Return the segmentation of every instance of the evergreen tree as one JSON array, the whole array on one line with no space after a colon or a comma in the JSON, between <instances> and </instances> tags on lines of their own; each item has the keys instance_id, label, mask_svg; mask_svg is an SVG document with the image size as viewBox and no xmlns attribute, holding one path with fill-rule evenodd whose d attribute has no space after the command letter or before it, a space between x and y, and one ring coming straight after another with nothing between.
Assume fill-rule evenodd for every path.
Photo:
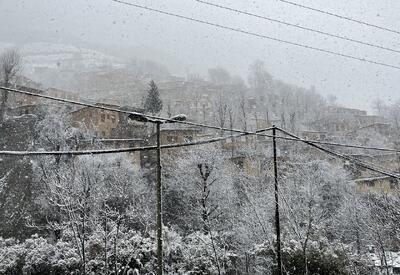
<instances>
[{"instance_id":1,"label":"evergreen tree","mask_svg":"<svg viewBox=\"0 0 400 275\"><path fill-rule=\"evenodd\" d=\"M149 86L148 93L145 99L144 106L145 111L149 113L154 114L158 113L162 110L163 104L161 99L160 98L159 91L157 86L153 80L149 82Z\"/></svg>"}]
</instances>

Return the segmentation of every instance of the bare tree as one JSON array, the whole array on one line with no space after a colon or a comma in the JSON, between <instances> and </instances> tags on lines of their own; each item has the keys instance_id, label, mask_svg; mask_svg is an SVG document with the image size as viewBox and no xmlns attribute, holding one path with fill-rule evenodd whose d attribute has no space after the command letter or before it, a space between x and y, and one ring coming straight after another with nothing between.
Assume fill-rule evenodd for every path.
<instances>
[{"instance_id":1,"label":"bare tree","mask_svg":"<svg viewBox=\"0 0 400 275\"><path fill-rule=\"evenodd\" d=\"M242 95L239 102L239 108L241 116L240 118L242 125L242 129L245 131L247 131L247 122L246 107L246 103L244 95Z\"/></svg>"},{"instance_id":2,"label":"bare tree","mask_svg":"<svg viewBox=\"0 0 400 275\"><path fill-rule=\"evenodd\" d=\"M261 94L264 92L268 92L267 93L271 92L272 87L273 83L273 79L271 75L265 70L265 66L264 62L260 60L257 60L251 64L249 68L249 71L248 82L250 86L256 93Z\"/></svg>"},{"instance_id":3,"label":"bare tree","mask_svg":"<svg viewBox=\"0 0 400 275\"><path fill-rule=\"evenodd\" d=\"M235 122L235 113L232 105L231 104L228 108L228 112L229 126L231 130L233 130ZM231 154L233 158L234 153L235 145L233 137L233 131L230 132L231 138Z\"/></svg>"},{"instance_id":4,"label":"bare tree","mask_svg":"<svg viewBox=\"0 0 400 275\"><path fill-rule=\"evenodd\" d=\"M372 108L376 111L377 115L383 115L383 112L386 107L384 102L380 98L376 98L372 103Z\"/></svg>"},{"instance_id":5,"label":"bare tree","mask_svg":"<svg viewBox=\"0 0 400 275\"><path fill-rule=\"evenodd\" d=\"M220 96L218 102L217 102L215 107L216 109L215 115L215 119L217 124L220 128L224 128L227 118L228 112L228 108L227 103L223 100L222 96ZM222 136L224 132L222 129L220 132L221 137Z\"/></svg>"},{"instance_id":6,"label":"bare tree","mask_svg":"<svg viewBox=\"0 0 400 275\"><path fill-rule=\"evenodd\" d=\"M6 87L8 87L14 82L17 75L20 71L21 67L21 56L17 50L13 49L9 49L4 52L0 55L0 83ZM2 94L0 110L0 119L1 123L4 120L5 110L8 99L8 92L3 90Z\"/></svg>"},{"instance_id":7,"label":"bare tree","mask_svg":"<svg viewBox=\"0 0 400 275\"><path fill-rule=\"evenodd\" d=\"M342 197L345 180L345 176L344 172L322 161L308 161L303 157L299 157L293 167L299 166L294 170L285 179L285 185L282 186L281 197L283 202L282 208L285 218L285 227L289 231L285 232L294 239L298 241L301 247L304 264L304 274L310 274L309 265L309 255L308 250L311 242L328 233L333 216L336 215L336 210L342 201ZM297 161L300 161L298 165Z\"/></svg>"}]
</instances>

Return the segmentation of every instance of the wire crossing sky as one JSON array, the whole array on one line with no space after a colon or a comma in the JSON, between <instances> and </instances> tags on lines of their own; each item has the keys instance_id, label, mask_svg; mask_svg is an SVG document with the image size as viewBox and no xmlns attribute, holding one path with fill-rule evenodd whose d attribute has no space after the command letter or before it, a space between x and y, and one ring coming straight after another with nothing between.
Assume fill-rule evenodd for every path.
<instances>
[{"instance_id":1,"label":"wire crossing sky","mask_svg":"<svg viewBox=\"0 0 400 275\"><path fill-rule=\"evenodd\" d=\"M183 77L189 75L207 76L207 70L218 66L228 69L232 76L239 76L246 81L249 66L256 60L264 61L266 70L276 79L306 89L315 86L317 92L324 96L335 95L340 105L372 111L372 104L378 94L384 101L394 103L400 98L397 69L380 66L371 66L361 60L356 60L275 41L263 38L250 39L255 36L191 21L183 21L171 16L158 16L152 12L145 12L141 9L134 10L107 0L90 1L84 0L57 0L25 1L3 0L0 4L0 50L12 47L19 48L24 57L29 70L43 59L41 54L56 49L74 49L85 51L97 51L108 54L125 62L132 58L144 58L165 65L173 75ZM222 25L322 49L396 66L400 67L400 55L391 52L290 26L217 8L194 1L168 0L127 0L125 1ZM313 12L279 1L266 1L204 0L210 2L285 22L397 50L400 49L398 34L385 31L317 12ZM323 9L380 26L396 26L399 21L400 1L352 0L324 1ZM295 0L313 7L320 7L320 0Z\"/></svg>"},{"instance_id":2,"label":"wire crossing sky","mask_svg":"<svg viewBox=\"0 0 400 275\"><path fill-rule=\"evenodd\" d=\"M306 9L317 12L327 15L350 21L356 23L360 24L379 29L385 31L391 32L396 34L400 34L400 31L395 30L387 27L379 26L374 24L359 20L355 19L345 16L330 12L319 9L304 5L299 4L291 1L285 0L279 0L279 1L292 5L305 9Z\"/></svg>"},{"instance_id":3,"label":"wire crossing sky","mask_svg":"<svg viewBox=\"0 0 400 275\"><path fill-rule=\"evenodd\" d=\"M294 24L264 16L236 9L230 7L217 4L201 0L194 0L194 1L208 5L238 13L270 21L296 28L309 31L328 36L348 41L356 43L362 45L373 47L379 49L397 53L400 53L400 50L398 50L383 46L367 42L362 41L344 36L333 34L319 30L302 26L297 24Z\"/></svg>"},{"instance_id":4,"label":"wire crossing sky","mask_svg":"<svg viewBox=\"0 0 400 275\"><path fill-rule=\"evenodd\" d=\"M376 65L378 65L398 70L400 70L400 66L393 65L382 62L376 61L370 59L358 57L333 51L324 49L287 40L277 38L265 35L228 26L218 24L207 21L202 20L173 13L140 5L135 4L119 0L109 0L111 1L122 4L138 8L143 9L178 18L203 24L209 25L215 27L240 33L265 39L272 40L277 42L291 45L325 53L359 61Z\"/></svg>"}]
</instances>

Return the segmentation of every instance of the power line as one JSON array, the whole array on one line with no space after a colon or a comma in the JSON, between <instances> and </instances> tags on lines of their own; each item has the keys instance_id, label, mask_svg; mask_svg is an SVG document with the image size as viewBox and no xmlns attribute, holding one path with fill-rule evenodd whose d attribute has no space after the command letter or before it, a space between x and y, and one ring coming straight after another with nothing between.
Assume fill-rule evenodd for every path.
<instances>
[{"instance_id":1,"label":"power line","mask_svg":"<svg viewBox=\"0 0 400 275\"><path fill-rule=\"evenodd\" d=\"M375 147L363 146L347 144L331 142L327 142L315 140L311 140L299 138L300 137L295 138L278 136L276 138L292 141L303 142L307 142L315 144L327 145L331 146L340 147L369 150L380 151L398 153L400 153L400 150L396 149L388 148ZM268 137L273 137L269 135L268 135Z\"/></svg>"},{"instance_id":2,"label":"power line","mask_svg":"<svg viewBox=\"0 0 400 275\"><path fill-rule=\"evenodd\" d=\"M312 140L300 138L295 138L279 136L276 136L277 139L290 140L288 141L302 142L306 141L315 144L327 145L337 147L351 148L356 149L360 149L378 151L397 153L400 153L400 149L387 148L368 146L354 145L350 144L346 144L334 142L329 142L316 140ZM95 141L104 142L118 142L137 141L141 139L136 139L132 138L134 139L94 139L94 142ZM255 132L254 134L265 137L271 138L274 136L266 134L262 134ZM89 142L93 141L93 140L84 140L88 142ZM375 155L378 156L380 155Z\"/></svg>"},{"instance_id":3,"label":"power line","mask_svg":"<svg viewBox=\"0 0 400 275\"><path fill-rule=\"evenodd\" d=\"M111 142L109 143L116 142L130 142L141 141L144 139L138 138L92 138L94 139L77 140L80 142L89 142L87 143L94 142L105 142L103 143Z\"/></svg>"},{"instance_id":4,"label":"power line","mask_svg":"<svg viewBox=\"0 0 400 275\"><path fill-rule=\"evenodd\" d=\"M300 4L286 0L279 0L279 1L292 5L302 8L310 10L335 17L353 22L371 27L373 27L382 30L398 34L400 34L400 31L399 31L385 27L380 26L363 21L355 19L341 15L334 13L326 11L311 7Z\"/></svg>"},{"instance_id":5,"label":"power line","mask_svg":"<svg viewBox=\"0 0 400 275\"><path fill-rule=\"evenodd\" d=\"M193 0L200 3L231 11L250 16L262 19L281 24L316 33L332 37L348 41L380 49L397 53L400 53L400 50L398 50L383 46L351 38L344 36L333 34L319 30L302 26L300 25L290 23L280 20L248 12L222 5L209 2L201 0Z\"/></svg>"},{"instance_id":6,"label":"power line","mask_svg":"<svg viewBox=\"0 0 400 275\"><path fill-rule=\"evenodd\" d=\"M184 121L170 118L167 118L151 115L130 111L124 110L118 108L114 108L93 104L81 102L73 100L64 99L46 95L25 91L18 89L9 88L0 86L0 89L11 92L32 96L38 97L60 102L72 104L80 106L88 107L97 109L115 112L122 113L130 115L142 116L148 118L167 122L171 122L193 126L200 127L217 130L254 135L260 135L253 132L244 131L240 130L202 124L188 121ZM149 122L153 122L150 119Z\"/></svg>"},{"instance_id":7,"label":"power line","mask_svg":"<svg viewBox=\"0 0 400 275\"><path fill-rule=\"evenodd\" d=\"M374 172L394 178L400 180L400 176L395 174L391 172L387 172L378 168L374 167L372 164L366 163L356 159L334 151L322 147L314 144L306 140L302 140L298 137L282 129L278 128L275 129L277 129L283 133L293 138L299 139L300 140L305 143L322 151L335 157L336 157L347 160L355 164L360 167L367 169Z\"/></svg>"},{"instance_id":8,"label":"power line","mask_svg":"<svg viewBox=\"0 0 400 275\"><path fill-rule=\"evenodd\" d=\"M79 150L57 151L0 151L0 155L11 156L30 156L51 155L91 155L104 154L121 153L130 152L145 151L152 150L156 149L156 146L146 146L146 147L124 148L115 149L93 150Z\"/></svg>"},{"instance_id":9,"label":"power line","mask_svg":"<svg viewBox=\"0 0 400 275\"><path fill-rule=\"evenodd\" d=\"M0 155L13 156L29 156L52 155L91 155L104 154L121 153L154 150L158 148L154 146L137 147L129 148L110 149L90 150L79 150L57 151L0 151ZM272 128L266 128L257 131L253 133L244 133L228 136L226 136L197 141L184 143L180 143L161 145L161 149L166 149L186 147L193 146L203 145L217 142L233 138L236 138L252 134L255 134L263 132L272 130Z\"/></svg>"},{"instance_id":10,"label":"power line","mask_svg":"<svg viewBox=\"0 0 400 275\"><path fill-rule=\"evenodd\" d=\"M104 110L128 114L134 114L165 121L171 121L182 124L204 128L219 130L230 132L234 132L249 135L254 135L272 138L274 136L266 134L263 134L257 131L256 132L252 132L235 129L231 129L222 127L214 126L198 123L186 121L175 120L167 118L155 116L134 112L123 110L116 108L104 107L99 105L91 104L49 96L10 88L0 86L0 90L1 89L11 92L14 92L27 95L34 96L60 102L89 107ZM316 144L327 145L338 147L352 148L359 149L371 150L389 152L400 153L400 150L396 149L388 148L373 147L354 145L340 143L319 141L317 140L310 140L298 138L285 137L281 136L276 136L276 138L281 139L299 142L308 142ZM109 139L109 141L124 141L122 142L131 141L135 141L135 139ZM98 141L107 141L107 139L101 139Z\"/></svg>"},{"instance_id":11,"label":"power line","mask_svg":"<svg viewBox=\"0 0 400 275\"><path fill-rule=\"evenodd\" d=\"M358 57L320 48L299 43L281 39L253 32L247 31L240 29L222 25L215 23L181 15L160 10L144 6L118 0L109 0L114 2L138 8L143 9L178 18L211 26L232 31L245 34L256 37L270 40L282 43L304 48L341 57L368 63L378 65L395 69L400 70L400 66L393 65L382 62L372 60Z\"/></svg>"},{"instance_id":12,"label":"power line","mask_svg":"<svg viewBox=\"0 0 400 275\"><path fill-rule=\"evenodd\" d=\"M125 148L113 149L89 150L53 151L0 151L0 155L11 156L29 156L52 155L89 155L106 154L130 152L145 151L158 149L156 146L148 146L144 147ZM359 166L367 169L393 178L400 179L400 177L394 174L379 169L353 158L316 145L309 141L300 138L280 128L276 127L278 130L291 137L290 139L285 137L276 136L276 138L303 142L311 146L319 149L329 154L349 161ZM166 149L184 147L208 144L232 138L235 138L247 135L260 135L273 138L273 135L259 134L262 132L271 130L273 128L267 128L253 132L244 132L240 134L229 136L221 137L200 141L176 144L161 145L161 149Z\"/></svg>"}]
</instances>

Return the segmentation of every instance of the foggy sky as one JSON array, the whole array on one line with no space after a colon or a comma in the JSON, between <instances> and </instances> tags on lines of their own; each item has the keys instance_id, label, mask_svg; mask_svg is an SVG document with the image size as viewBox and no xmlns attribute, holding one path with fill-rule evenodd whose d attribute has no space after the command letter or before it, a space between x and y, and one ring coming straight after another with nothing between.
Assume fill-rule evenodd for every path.
<instances>
[{"instance_id":1,"label":"foggy sky","mask_svg":"<svg viewBox=\"0 0 400 275\"><path fill-rule=\"evenodd\" d=\"M106 0L0 0L0 42L23 43L51 40L66 44L83 43L127 49L131 48L144 55L151 53L154 56L141 56L154 59L170 67L174 74L199 73L205 76L207 67L221 66L236 74L246 78L249 64L257 58L264 61L268 70L275 78L304 87L314 85L322 95L333 94L337 95L341 104L352 107L370 109L371 101L380 96L387 101L400 99L400 70L392 69L342 58L297 47L182 20L119 4ZM270 36L396 65L400 66L400 54L385 51L340 40L207 6L192 0L126 0L136 3L208 21ZM393 34L291 6L276 0L209 0L209 1L317 29L393 48L400 49L400 35ZM386 0L337 0L333 1L313 0L292 0L297 2L391 28L400 30L400 1Z\"/></svg>"}]
</instances>

